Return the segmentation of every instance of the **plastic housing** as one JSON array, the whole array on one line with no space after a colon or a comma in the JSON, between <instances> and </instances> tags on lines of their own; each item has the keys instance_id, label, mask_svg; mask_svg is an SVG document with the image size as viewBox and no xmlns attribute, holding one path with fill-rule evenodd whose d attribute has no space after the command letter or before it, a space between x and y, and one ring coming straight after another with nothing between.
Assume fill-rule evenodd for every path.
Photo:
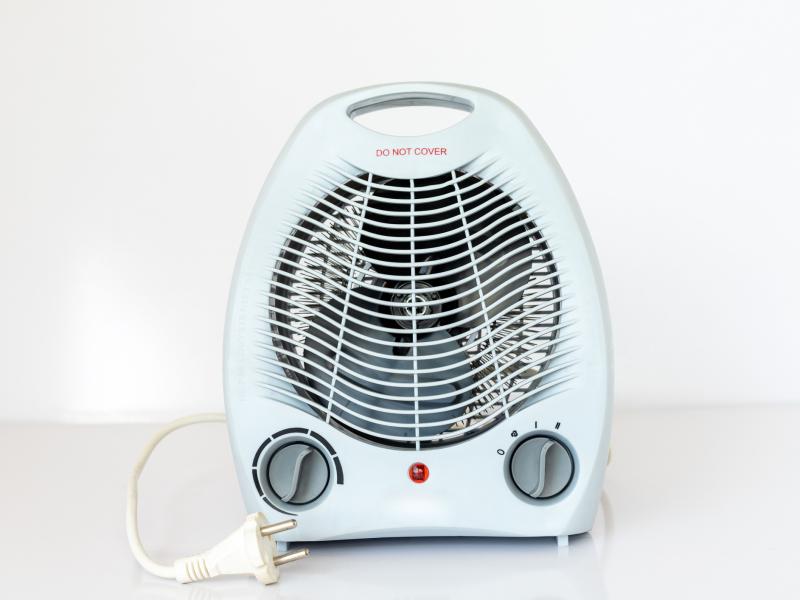
<instances>
[{"instance_id":1,"label":"plastic housing","mask_svg":"<svg viewBox=\"0 0 800 600\"><path fill-rule=\"evenodd\" d=\"M299 513L299 527L276 537L284 541L413 536L564 536L590 530L600 499L608 451L612 392L611 342L603 284L591 241L570 187L546 144L522 112L505 98L483 89L439 83L401 83L349 91L320 103L305 117L287 143L265 183L251 217L237 263L230 296L225 335L224 368L226 408L235 463L247 511L263 511L271 522ZM571 380L547 390L492 428L458 443L435 448L401 449L368 442L322 419L307 406L284 398L279 401L262 384L281 368L263 362L264 354L276 358L263 317L277 249L291 231L298 200L320 172L335 164L341 180L365 172L406 179L425 178L482 162L490 172L508 171L526 188L519 202L535 215L558 263L564 292L563 303L571 309ZM274 433L288 430L281 440L303 440L325 450L336 480L314 505L294 511L264 500L254 480L254 469L261 468L257 459L275 443ZM572 452L576 470L567 490L553 499L537 501L524 497L509 480L509 458L517 444L533 434L548 434L562 441ZM471 113L448 129L421 136L405 137L380 134L353 121L352 115L389 106L415 104L455 106ZM430 473L425 483L414 483L408 476L410 464L424 462ZM415 153L414 148L447 148L445 153ZM335 452L336 465L329 449L308 431L320 435ZM411 152L396 156L393 148L412 148ZM272 386L292 386L274 377Z\"/></svg>"}]
</instances>

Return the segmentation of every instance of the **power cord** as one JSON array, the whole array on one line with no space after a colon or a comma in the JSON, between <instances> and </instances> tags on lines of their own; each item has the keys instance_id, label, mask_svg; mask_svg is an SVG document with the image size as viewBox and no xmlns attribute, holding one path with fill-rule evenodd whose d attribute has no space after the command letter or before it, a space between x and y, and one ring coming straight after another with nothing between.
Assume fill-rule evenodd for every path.
<instances>
[{"instance_id":1,"label":"power cord","mask_svg":"<svg viewBox=\"0 0 800 600\"><path fill-rule=\"evenodd\" d=\"M220 413L202 413L178 419L168 424L153 435L143 450L130 475L127 493L126 526L129 544L134 557L145 570L159 577L177 580L182 583L198 581L221 575L240 574L254 575L262 584L276 583L279 577L278 566L306 557L310 551L305 548L277 555L277 547L273 535L297 527L297 521L293 519L270 525L262 513L254 513L247 516L244 523L221 542L204 553L178 559L171 565L156 562L145 551L138 531L138 480L155 447L171 433L186 426L202 423L225 422L225 415Z\"/></svg>"}]
</instances>

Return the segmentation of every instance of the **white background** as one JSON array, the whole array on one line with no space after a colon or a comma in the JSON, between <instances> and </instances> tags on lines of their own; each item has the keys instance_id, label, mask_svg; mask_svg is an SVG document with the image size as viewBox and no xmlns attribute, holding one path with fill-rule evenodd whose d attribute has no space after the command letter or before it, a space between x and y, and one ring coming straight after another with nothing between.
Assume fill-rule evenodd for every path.
<instances>
[{"instance_id":1,"label":"white background","mask_svg":"<svg viewBox=\"0 0 800 600\"><path fill-rule=\"evenodd\" d=\"M798 204L800 193L800 10L791 1L554 2L286 2L31 2L0 0L0 419L152 420L221 406L221 345L228 284L246 219L268 170L300 117L319 100L346 89L387 81L442 80L487 87L510 98L528 114L553 149L576 192L595 241L606 278L615 335L618 399L621 406L800 402L796 365L800 356Z\"/></svg>"}]
</instances>

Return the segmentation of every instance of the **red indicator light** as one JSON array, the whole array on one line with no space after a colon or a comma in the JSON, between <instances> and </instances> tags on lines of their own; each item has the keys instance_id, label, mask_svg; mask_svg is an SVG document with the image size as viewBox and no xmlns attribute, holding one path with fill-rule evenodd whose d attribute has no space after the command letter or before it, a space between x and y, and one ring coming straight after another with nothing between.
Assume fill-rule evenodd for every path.
<instances>
[{"instance_id":1,"label":"red indicator light","mask_svg":"<svg viewBox=\"0 0 800 600\"><path fill-rule=\"evenodd\" d=\"M416 483L423 483L428 479L429 475L429 471L428 467L424 464L419 462L412 464L409 468L408 473L411 480Z\"/></svg>"}]
</instances>

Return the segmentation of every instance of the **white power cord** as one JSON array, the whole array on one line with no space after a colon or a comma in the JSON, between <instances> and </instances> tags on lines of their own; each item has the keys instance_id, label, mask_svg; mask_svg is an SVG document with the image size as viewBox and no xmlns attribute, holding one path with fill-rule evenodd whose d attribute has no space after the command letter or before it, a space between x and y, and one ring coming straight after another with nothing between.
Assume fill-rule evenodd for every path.
<instances>
[{"instance_id":1,"label":"white power cord","mask_svg":"<svg viewBox=\"0 0 800 600\"><path fill-rule=\"evenodd\" d=\"M178 429L198 423L225 422L225 415L220 413L202 413L178 419L166 425L153 436L143 450L131 474L128 485L127 498L126 526L129 543L132 553L142 567L151 574L185 583L206 579L220 575L237 574L252 574L263 584L275 583L279 577L278 566L308 556L308 549L302 549L278 555L276 543L271 536L298 526L294 519L270 525L262 513L254 513L247 516L244 523L221 542L204 553L178 559L171 565L155 562L145 551L138 531L138 480L153 450L166 436Z\"/></svg>"}]
</instances>

